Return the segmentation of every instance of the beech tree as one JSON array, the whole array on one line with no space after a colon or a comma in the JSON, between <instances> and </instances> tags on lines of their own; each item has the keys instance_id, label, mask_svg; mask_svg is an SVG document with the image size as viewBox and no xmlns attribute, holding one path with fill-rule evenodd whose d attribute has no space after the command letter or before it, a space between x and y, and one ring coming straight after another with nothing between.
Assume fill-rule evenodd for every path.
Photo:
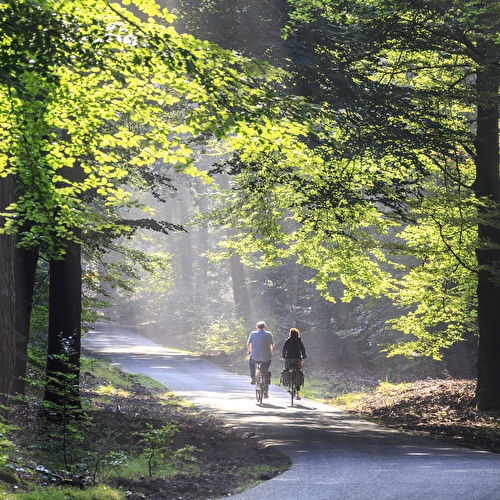
<instances>
[{"instance_id":1,"label":"beech tree","mask_svg":"<svg viewBox=\"0 0 500 500\"><path fill-rule=\"evenodd\" d=\"M335 55L336 67L349 85L357 109L349 108L355 114L360 107L366 115L351 122L369 141L360 141L383 160L394 161L398 171L410 164L415 172L407 178L418 178L418 173L431 174L431 164L439 164L444 181L454 178L459 190L472 190L478 202L476 217L479 233L475 244L477 263L467 265L468 256L457 258L457 265L467 267L472 273L469 278L477 281L477 304L479 344L476 404L482 410L500 408L500 373L497 360L500 355L500 337L497 333L499 288L498 284L499 236L497 227L499 194L499 154L498 117L500 69L499 26L495 20L500 12L500 2L386 2L350 3L349 8L341 2L323 2L317 11L309 2L290 2L297 7L294 16L300 24L317 15L330 27L329 35L321 45ZM461 240L457 238L447 250L455 257L466 255L459 246ZM470 176L467 171L472 161L475 165L475 179L469 184ZM381 127L370 127L374 117L381 121ZM380 97L390 102L390 106L381 104ZM378 138L369 133L378 129L380 134ZM366 99L367 92L377 97ZM394 146L399 147L403 154L394 150ZM412 153L416 161L407 154ZM369 132L366 137L363 128Z\"/></svg>"},{"instance_id":2,"label":"beech tree","mask_svg":"<svg viewBox=\"0 0 500 500\"><path fill-rule=\"evenodd\" d=\"M187 35L178 35L170 25L172 19L167 10L161 10L154 2L138 0L121 5L99 0L33 2L29 0L17 0L0 5L0 59L3 65L0 74L1 127L0 144L0 175L16 181L16 200L4 209L3 234L15 234L18 248L40 248L51 261L50 337L46 380L60 380L60 373L73 371L73 381L78 381L81 306L79 249L86 234L110 232L116 235L129 231L131 226L117 216L117 209L139 206L125 186L144 186L146 174L157 159L185 173L208 178L192 166L191 151L186 145L191 138L205 134L220 137L237 130L242 123L252 123L243 130L248 136L264 126L262 116L273 117L279 113L279 107L265 88L267 67ZM58 402L57 388L48 387L46 399ZM71 366L59 364L60 356L70 353ZM125 7L131 4L148 21L144 21ZM158 224L169 230L168 222Z\"/></svg>"},{"instance_id":3,"label":"beech tree","mask_svg":"<svg viewBox=\"0 0 500 500\"><path fill-rule=\"evenodd\" d=\"M344 300L369 295L403 297L407 318L396 324L412 337L406 354L440 356L440 350L461 339L474 322L476 305L479 337L478 375L476 405L483 410L500 408L500 358L498 261L500 245L498 226L499 206L498 97L500 49L498 23L499 2L451 0L447 1L325 1L289 0L291 21L285 35L295 40L297 50L312 56L295 58L295 83L318 109L309 129L307 148L282 149L274 154L263 153L259 160L250 161L244 146L227 164L240 191L228 193L225 221L235 227L244 213L246 228L234 239L232 247L244 254L258 246L263 264L294 255L301 264L316 271L315 284L328 296L330 282L340 279L345 288ZM397 254L411 256L415 265L404 271ZM476 294L471 294L470 283L477 283ZM444 307L437 308L438 300L445 298ZM470 230L474 223L477 231L474 236ZM412 286L419 289L411 296Z\"/></svg>"}]
</instances>

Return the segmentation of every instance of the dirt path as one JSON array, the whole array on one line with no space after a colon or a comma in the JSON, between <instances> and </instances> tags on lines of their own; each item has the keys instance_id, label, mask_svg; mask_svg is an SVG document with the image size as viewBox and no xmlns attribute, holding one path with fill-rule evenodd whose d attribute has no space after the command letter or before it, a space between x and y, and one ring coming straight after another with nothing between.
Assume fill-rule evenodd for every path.
<instances>
[{"instance_id":1,"label":"dirt path","mask_svg":"<svg viewBox=\"0 0 500 500\"><path fill-rule=\"evenodd\" d=\"M350 418L340 410L308 400L302 400L299 407L291 407L288 395L283 388L273 386L267 403L261 407L256 405L248 378L229 373L202 359L159 346L128 329L109 325L100 325L84 339L85 348L105 355L126 371L145 374L157 380L174 392L225 421L228 425L256 434L257 438L287 454L294 464L289 471L233 498L241 499L277 500L292 497L296 498L369 500L374 499L424 499L443 500L500 499L500 456L451 446L385 429L361 420Z\"/></svg>"}]
</instances>

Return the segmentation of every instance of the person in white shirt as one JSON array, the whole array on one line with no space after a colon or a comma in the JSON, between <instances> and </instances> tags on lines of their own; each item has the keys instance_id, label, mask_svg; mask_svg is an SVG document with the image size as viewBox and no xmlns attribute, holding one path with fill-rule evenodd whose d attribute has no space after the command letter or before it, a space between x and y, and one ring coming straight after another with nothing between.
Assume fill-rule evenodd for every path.
<instances>
[{"instance_id":1,"label":"person in white shirt","mask_svg":"<svg viewBox=\"0 0 500 500\"><path fill-rule=\"evenodd\" d=\"M247 350L250 355L249 362L249 366L251 381L252 385L256 383L255 373L256 371L256 363L261 363L261 369L266 375L271 364L273 350L275 346L274 338L270 332L265 330L266 326L265 322L259 321L257 324L257 330L252 331L248 337L247 346ZM267 390L263 397L268 397Z\"/></svg>"}]
</instances>

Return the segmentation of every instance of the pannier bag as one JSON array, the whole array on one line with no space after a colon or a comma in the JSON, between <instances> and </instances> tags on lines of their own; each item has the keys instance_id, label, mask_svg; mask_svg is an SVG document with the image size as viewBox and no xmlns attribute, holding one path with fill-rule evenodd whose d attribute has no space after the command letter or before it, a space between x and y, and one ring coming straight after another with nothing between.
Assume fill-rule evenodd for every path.
<instances>
[{"instance_id":1,"label":"pannier bag","mask_svg":"<svg viewBox=\"0 0 500 500\"><path fill-rule=\"evenodd\" d=\"M304 385L304 375L303 371L299 370L295 370L295 378L296 386L299 388ZM289 378L290 374L289 370L286 369L281 372L280 379L280 385L287 386L289 385Z\"/></svg>"},{"instance_id":2,"label":"pannier bag","mask_svg":"<svg viewBox=\"0 0 500 500\"><path fill-rule=\"evenodd\" d=\"M299 389L304 383L304 374L301 370L297 370L295 373L295 377L296 385Z\"/></svg>"}]
</instances>

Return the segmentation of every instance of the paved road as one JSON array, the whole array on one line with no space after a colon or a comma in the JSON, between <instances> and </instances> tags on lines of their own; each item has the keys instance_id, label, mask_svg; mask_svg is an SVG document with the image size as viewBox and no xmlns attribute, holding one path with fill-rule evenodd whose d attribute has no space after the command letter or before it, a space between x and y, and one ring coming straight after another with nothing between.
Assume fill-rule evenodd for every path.
<instances>
[{"instance_id":1,"label":"paved road","mask_svg":"<svg viewBox=\"0 0 500 500\"><path fill-rule=\"evenodd\" d=\"M200 358L159 346L130 329L100 323L84 340L84 348L102 354L126 371L148 375L176 393L222 419L235 428L256 433L256 438L276 447L291 458L293 465L288 471L245 492L234 496L237 500L280 500L289 498L319 500L500 500L500 455L470 450L420 438L407 436L346 415L338 409L309 400L301 400L299 407L291 407L288 395L284 389L277 386L271 387L269 400L261 407L255 404L253 389L247 377L231 374Z\"/></svg>"}]
</instances>

